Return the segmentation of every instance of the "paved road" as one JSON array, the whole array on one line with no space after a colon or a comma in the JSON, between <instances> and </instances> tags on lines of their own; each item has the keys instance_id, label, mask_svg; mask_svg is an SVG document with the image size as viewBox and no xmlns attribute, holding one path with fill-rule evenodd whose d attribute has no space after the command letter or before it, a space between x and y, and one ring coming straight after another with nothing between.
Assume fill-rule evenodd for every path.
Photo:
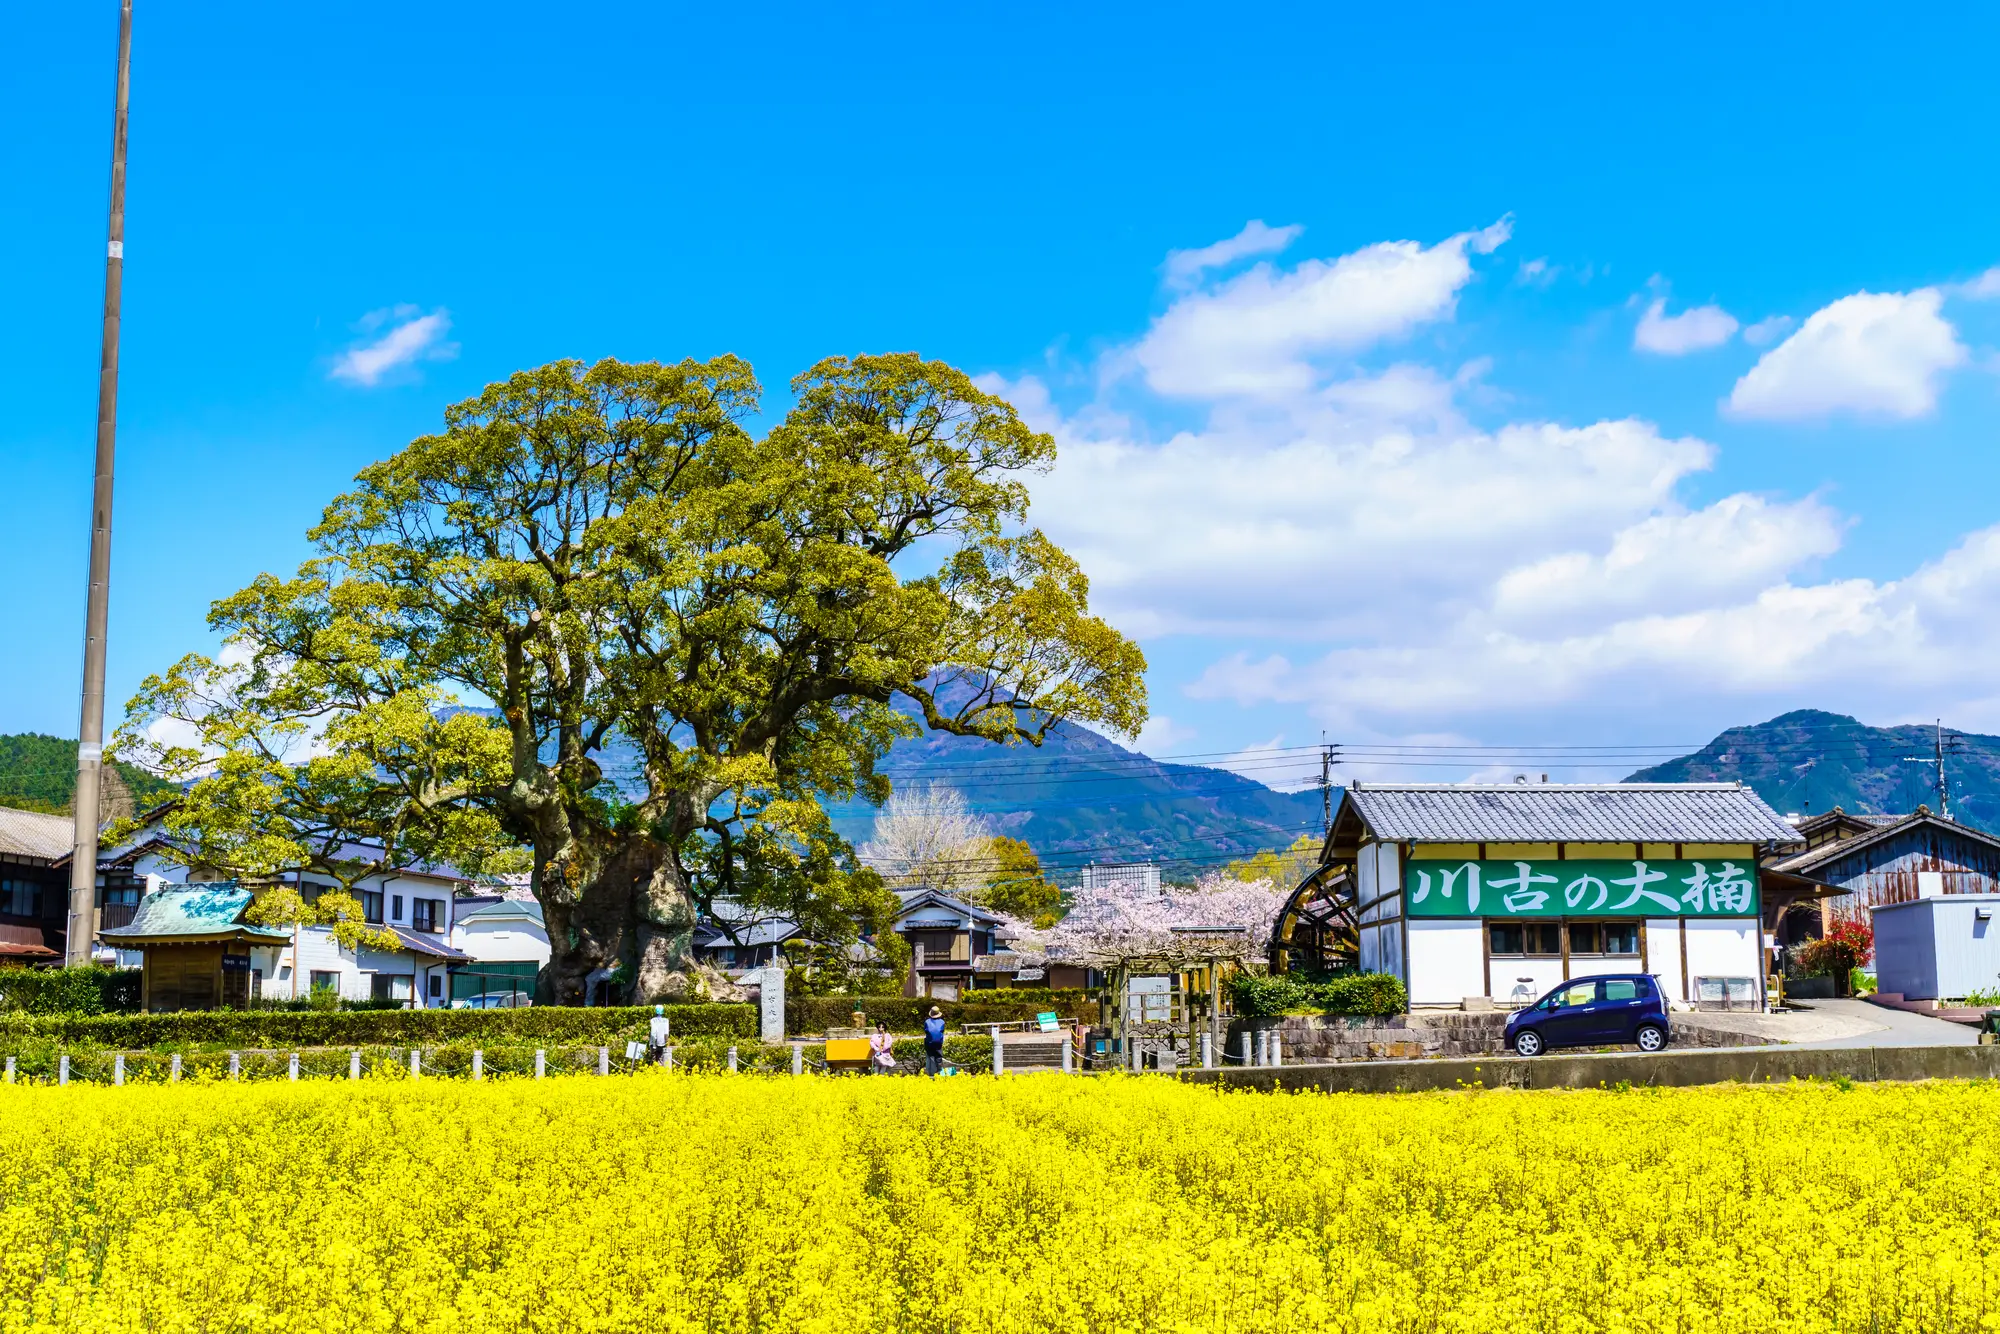
<instances>
[{"instance_id":1,"label":"paved road","mask_svg":"<svg viewBox=\"0 0 2000 1334\"><path fill-rule=\"evenodd\" d=\"M1924 1046L1977 1045L1977 1030L1960 1024L1851 999L1824 999L1809 1002L1814 1012L1858 1020L1873 1026L1869 1031L1847 1036L1815 1041L1803 1041L1791 1045L1810 1048L1844 1048L1882 1046Z\"/></svg>"}]
</instances>

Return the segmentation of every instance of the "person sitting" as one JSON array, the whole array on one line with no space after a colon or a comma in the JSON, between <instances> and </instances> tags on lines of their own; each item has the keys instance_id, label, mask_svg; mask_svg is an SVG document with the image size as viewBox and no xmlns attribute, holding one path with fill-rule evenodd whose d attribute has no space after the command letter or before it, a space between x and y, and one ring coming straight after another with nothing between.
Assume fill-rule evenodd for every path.
<instances>
[{"instance_id":1,"label":"person sitting","mask_svg":"<svg viewBox=\"0 0 2000 1334\"><path fill-rule=\"evenodd\" d=\"M871 1055L871 1074L893 1073L897 1067L893 1052L894 1040L885 1023L878 1022L875 1033L870 1036L869 1043Z\"/></svg>"}]
</instances>

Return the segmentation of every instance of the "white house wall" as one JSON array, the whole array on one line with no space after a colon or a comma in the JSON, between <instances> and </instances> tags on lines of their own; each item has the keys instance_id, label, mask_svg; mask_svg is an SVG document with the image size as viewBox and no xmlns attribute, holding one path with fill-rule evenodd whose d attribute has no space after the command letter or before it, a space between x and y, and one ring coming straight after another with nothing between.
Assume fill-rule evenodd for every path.
<instances>
[{"instance_id":1,"label":"white house wall","mask_svg":"<svg viewBox=\"0 0 2000 1334\"><path fill-rule=\"evenodd\" d=\"M1758 979L1762 973L1760 930L1757 919L1687 919L1685 923L1688 970L1691 978L1726 977Z\"/></svg>"},{"instance_id":2,"label":"white house wall","mask_svg":"<svg viewBox=\"0 0 2000 1334\"><path fill-rule=\"evenodd\" d=\"M1469 996L1484 995L1484 924L1476 919L1414 919L1408 922L1408 983L1411 1003L1422 1005L1456 1005Z\"/></svg>"},{"instance_id":3,"label":"white house wall","mask_svg":"<svg viewBox=\"0 0 2000 1334\"><path fill-rule=\"evenodd\" d=\"M1644 924L1647 969L1658 980L1663 995L1670 1000L1688 999L1689 995L1681 966L1681 942L1679 918L1647 919Z\"/></svg>"},{"instance_id":4,"label":"white house wall","mask_svg":"<svg viewBox=\"0 0 2000 1334\"><path fill-rule=\"evenodd\" d=\"M454 935L453 944L476 961L491 962L530 962L545 966L551 956L551 949L545 929L527 918L515 919L476 920L460 924Z\"/></svg>"},{"instance_id":5,"label":"white house wall","mask_svg":"<svg viewBox=\"0 0 2000 1334\"><path fill-rule=\"evenodd\" d=\"M1561 957L1535 957L1498 957L1491 960L1490 994L1498 1004L1513 1004L1531 1002L1554 989L1565 980Z\"/></svg>"}]
</instances>

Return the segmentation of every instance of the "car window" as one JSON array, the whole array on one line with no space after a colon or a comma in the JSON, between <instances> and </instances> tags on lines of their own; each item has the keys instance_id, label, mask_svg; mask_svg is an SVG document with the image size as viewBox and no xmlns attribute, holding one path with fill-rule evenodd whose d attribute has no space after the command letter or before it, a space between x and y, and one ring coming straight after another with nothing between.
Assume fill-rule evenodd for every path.
<instances>
[{"instance_id":1,"label":"car window","mask_svg":"<svg viewBox=\"0 0 2000 1334\"><path fill-rule=\"evenodd\" d=\"M1553 999L1556 1007L1570 1007L1587 1005L1593 1003L1596 997L1596 982L1581 982L1566 988Z\"/></svg>"},{"instance_id":2,"label":"car window","mask_svg":"<svg viewBox=\"0 0 2000 1334\"><path fill-rule=\"evenodd\" d=\"M1610 1001L1629 1001L1638 999L1643 994L1638 983L1630 979L1610 979L1603 983L1605 1000Z\"/></svg>"}]
</instances>

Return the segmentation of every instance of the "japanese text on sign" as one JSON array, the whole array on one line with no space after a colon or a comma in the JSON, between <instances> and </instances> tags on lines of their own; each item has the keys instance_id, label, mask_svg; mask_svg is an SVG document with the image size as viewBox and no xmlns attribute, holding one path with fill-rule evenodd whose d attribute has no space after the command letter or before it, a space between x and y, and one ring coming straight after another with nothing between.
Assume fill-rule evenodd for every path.
<instances>
[{"instance_id":1,"label":"japanese text on sign","mask_svg":"<svg viewBox=\"0 0 2000 1334\"><path fill-rule=\"evenodd\" d=\"M1751 916L1759 912L1755 864L1746 860L1588 861L1506 861L1412 862L1405 867L1406 915L1423 917L1692 916Z\"/></svg>"}]
</instances>

